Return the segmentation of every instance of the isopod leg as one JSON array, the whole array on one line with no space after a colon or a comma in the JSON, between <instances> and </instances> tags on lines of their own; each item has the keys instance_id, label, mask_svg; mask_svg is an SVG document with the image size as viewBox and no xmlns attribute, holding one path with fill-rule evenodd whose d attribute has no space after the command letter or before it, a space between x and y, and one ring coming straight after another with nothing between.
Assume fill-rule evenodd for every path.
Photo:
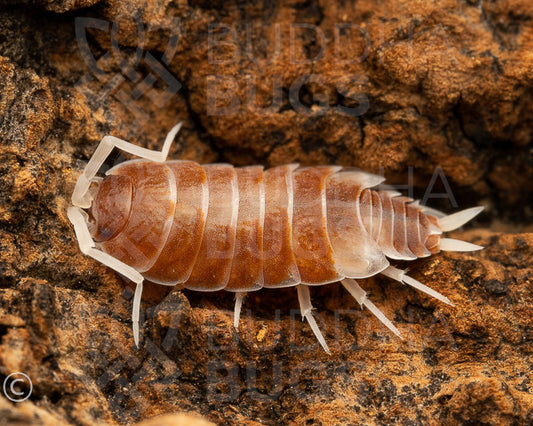
<instances>
[{"instance_id":1,"label":"isopod leg","mask_svg":"<svg viewBox=\"0 0 533 426\"><path fill-rule=\"evenodd\" d=\"M140 306L142 297L143 281L136 283L136 287L132 307L132 323L134 342L138 349L139 343L139 328Z\"/></svg>"},{"instance_id":2,"label":"isopod leg","mask_svg":"<svg viewBox=\"0 0 533 426\"><path fill-rule=\"evenodd\" d=\"M344 279L340 281L346 289L355 299L361 306L361 307L365 306L386 326L396 335L403 340L403 338L399 331L385 315L367 298L366 293L357 283L354 279Z\"/></svg>"},{"instance_id":3,"label":"isopod leg","mask_svg":"<svg viewBox=\"0 0 533 426\"><path fill-rule=\"evenodd\" d=\"M418 290L423 292L449 305L454 306L447 297L446 297L434 290L418 281L413 278L406 275L406 271L390 266L381 272L382 276L383 275L405 284L407 284Z\"/></svg>"},{"instance_id":4,"label":"isopod leg","mask_svg":"<svg viewBox=\"0 0 533 426\"><path fill-rule=\"evenodd\" d=\"M91 237L87 224L86 218L86 214L80 207L69 207L67 211L67 215L74 227L75 234L79 244L80 249L85 255L89 256L119 273L137 284L133 304L132 312L133 330L133 335L136 347L138 347L139 339L139 315L142 290L143 276L136 270L112 256L97 249L94 242Z\"/></svg>"},{"instance_id":5,"label":"isopod leg","mask_svg":"<svg viewBox=\"0 0 533 426\"><path fill-rule=\"evenodd\" d=\"M308 322L316 337L326 353L331 354L326 342L312 314L313 307L311 303L309 287L305 285L296 286L300 308L301 313L303 318L307 319Z\"/></svg>"},{"instance_id":6,"label":"isopod leg","mask_svg":"<svg viewBox=\"0 0 533 426\"><path fill-rule=\"evenodd\" d=\"M156 151L140 147L128 142L113 136L105 136L100 143L78 179L72 197L72 201L75 206L86 208L91 207L91 196L89 192L90 185L96 174L107 158L115 147L129 153L142 158L157 162L165 162L169 150L175 136L181 127L181 122L171 129L167 136L161 151Z\"/></svg>"},{"instance_id":7,"label":"isopod leg","mask_svg":"<svg viewBox=\"0 0 533 426\"><path fill-rule=\"evenodd\" d=\"M234 328L238 330L239 320L240 320L240 316L243 300L245 296L248 293L244 292L236 292L235 294L235 298L234 319Z\"/></svg>"}]
</instances>

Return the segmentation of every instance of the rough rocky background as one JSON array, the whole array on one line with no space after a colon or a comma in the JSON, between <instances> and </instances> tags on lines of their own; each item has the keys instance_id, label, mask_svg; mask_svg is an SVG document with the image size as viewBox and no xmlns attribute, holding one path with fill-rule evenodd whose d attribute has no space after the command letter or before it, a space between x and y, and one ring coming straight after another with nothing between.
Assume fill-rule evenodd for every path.
<instances>
[{"instance_id":1,"label":"rough rocky background","mask_svg":"<svg viewBox=\"0 0 533 426\"><path fill-rule=\"evenodd\" d=\"M533 7L530 0L500 1L296 1L276 2L208 1L41 0L16 2L2 0L0 15L0 382L16 371L31 377L33 391L25 402L11 402L0 392L0 424L125 424L168 415L149 424L205 424L205 420L185 418L184 411L219 424L533 424L533 226L533 144ZM113 272L80 254L66 212L74 182L102 136L112 134L150 148L159 148L168 129L179 120L185 123L170 156L203 162L226 161L239 165L260 163L269 166L290 162L352 165L381 174L437 207L448 210L482 204L487 207L480 219L454 235L487 248L472 254L444 254L410 264L411 275L450 297L456 307L445 306L408 288L380 278L361 281L373 300L397 325L406 339L401 342L365 311L361 311L337 284L311 290L317 314L333 354L323 354L307 325L300 322L294 290L262 291L248 297L239 333L232 328L232 295L147 289L144 301L144 339L141 349L135 351L130 327L131 289ZM27 392L27 384L18 383L14 390Z\"/></svg>"}]
</instances>

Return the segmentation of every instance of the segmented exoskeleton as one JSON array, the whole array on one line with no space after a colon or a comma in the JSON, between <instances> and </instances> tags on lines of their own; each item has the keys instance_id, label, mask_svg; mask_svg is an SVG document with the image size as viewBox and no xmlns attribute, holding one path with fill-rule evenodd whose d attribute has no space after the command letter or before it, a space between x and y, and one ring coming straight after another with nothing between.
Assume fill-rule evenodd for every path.
<instances>
[{"instance_id":1,"label":"segmented exoskeleton","mask_svg":"<svg viewBox=\"0 0 533 426\"><path fill-rule=\"evenodd\" d=\"M383 177L353 169L331 166L299 168L295 163L265 170L260 166L236 168L227 164L200 165L191 161L166 161L168 150L178 130L179 124L167 136L162 152L151 151L110 136L104 137L76 184L72 199L74 206L67 209L82 251L137 283L133 306L133 323L135 344L139 341L138 321L143 280L200 291L228 290L236 293L235 324L237 328L244 293L261 289L296 286L302 314L306 318L325 351L330 351L312 315L309 287L339 281L362 306L366 306L399 337L399 331L366 297L366 293L354 280L381 274L414 287L450 305L447 298L405 274L403 270L390 265L389 260L411 260L444 250L465 251L477 250L483 247L460 241L441 237L441 233L461 226L480 212L483 207L476 207L448 216L421 206L398 193L370 189L383 182ZM144 159L124 162L107 171L104 179L95 176L114 146Z\"/></svg>"}]
</instances>

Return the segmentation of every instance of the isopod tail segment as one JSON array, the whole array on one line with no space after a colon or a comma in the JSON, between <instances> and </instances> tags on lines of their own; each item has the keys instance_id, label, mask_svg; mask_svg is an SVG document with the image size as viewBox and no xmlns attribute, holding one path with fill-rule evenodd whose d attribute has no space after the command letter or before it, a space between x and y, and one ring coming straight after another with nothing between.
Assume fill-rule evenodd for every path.
<instances>
[{"instance_id":1,"label":"isopod tail segment","mask_svg":"<svg viewBox=\"0 0 533 426\"><path fill-rule=\"evenodd\" d=\"M263 268L254 284L245 288L234 284L225 289L236 292L234 325L237 329L245 291L268 287L296 286L302 317L306 319L324 350L330 354L328 346L313 316L309 286L339 281L361 306L367 308L387 327L401 339L400 332L368 298L366 293L355 280L381 274L412 287L448 304L452 304L446 297L407 275L405 271L392 266L387 259L410 260L428 256L441 250L462 251L478 250L482 247L462 241L441 237L441 233L457 229L482 211L482 207L472 208L450 215L420 205L394 191L372 191L368 189L382 183L382 177L360 171L327 166L295 170L298 165L289 165L274 169L270 176L270 197L275 193L282 196L281 204L285 212L281 223L269 218L271 225L285 224L282 246L293 251L286 250L287 261L283 270L267 283L268 268ZM96 174L114 148L156 163L165 162L171 145L182 124L178 124L171 129L160 152L143 148L111 136L104 137L78 179L72 197L73 206L66 212L73 225L82 252L116 271L136 284L132 307L132 323L135 345L139 346L139 318L144 276L163 285L173 286L178 282L158 281L148 274L150 265L136 269L105 251L100 240L94 241L89 214L83 210L92 208L93 195L92 183L105 185ZM255 193L256 198L243 203L249 211L254 211L260 223L254 229L265 229L265 186L261 180L262 168L248 168L243 192ZM213 170L223 170L232 196L223 213L230 221L235 241L235 225L238 221L239 191L235 173L229 165L206 166L213 177ZM295 235L306 235L329 256L325 262L315 253L302 253L302 246L297 250L291 245ZM209 199L205 184L195 199L203 212L202 221L206 220L205 211L213 199L215 210L225 197L224 192ZM263 251L258 260L270 259L270 266L284 259L265 256L265 246L258 245ZM217 285L195 289L203 291L213 291L225 287ZM201 170L205 179L205 170L195 163L187 162L192 169ZM174 181L173 197L166 203L171 206L176 200L176 182ZM313 219L315 228L306 225L309 219ZM276 242L275 234L270 233L270 242ZM297 188L299 192L298 204L294 201ZM170 228L160 228L165 232L168 238ZM354 192L354 181L360 187ZM311 210L312 216L306 216L307 210ZM322 278L312 278L315 272ZM311 186L307 179L315 179ZM273 184L281 184L282 191ZM303 221L298 222L296 212ZM176 179L171 173L169 179ZM224 285L228 283L228 273Z\"/></svg>"},{"instance_id":2,"label":"isopod tail segment","mask_svg":"<svg viewBox=\"0 0 533 426\"><path fill-rule=\"evenodd\" d=\"M340 280L343 286L362 308L366 307L374 316L400 339L404 340L400 332L381 310L368 299L367 294L359 285L355 279L346 278ZM483 211L483 206L471 208L449 215L434 209L421 206L421 210L429 213L438 218L439 229L436 233L452 231L462 226ZM380 272L381 275L410 286L450 306L455 306L448 298L417 280L407 275L407 271L389 265ZM309 287L305 285L296 285L302 318L307 320L318 341L326 353L332 354L312 314L313 307L311 301ZM482 250L484 247L463 241L447 238L440 238L439 249L443 251L455 251L464 252ZM237 292L236 296L234 314L234 327L238 329L241 309L246 292ZM389 192L390 196L399 196L401 193ZM418 200L411 204L418 207Z\"/></svg>"}]
</instances>

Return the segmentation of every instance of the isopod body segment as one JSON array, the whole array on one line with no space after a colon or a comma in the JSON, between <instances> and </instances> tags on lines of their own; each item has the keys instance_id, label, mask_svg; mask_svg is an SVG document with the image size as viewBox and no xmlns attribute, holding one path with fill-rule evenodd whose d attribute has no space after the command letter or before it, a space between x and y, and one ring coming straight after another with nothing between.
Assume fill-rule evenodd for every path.
<instances>
[{"instance_id":1,"label":"isopod body segment","mask_svg":"<svg viewBox=\"0 0 533 426\"><path fill-rule=\"evenodd\" d=\"M73 194L73 205L67 213L74 226L81 250L137 283L133 307L134 339L138 344L138 321L143 280L201 291L228 290L236 293L235 324L237 328L243 294L263 288L297 287L302 314L308 321L325 350L330 351L312 315L309 287L340 281L357 301L368 308L398 336L398 330L367 298L364 291L355 280L381 274L413 286L449 304L448 299L391 265L389 260L412 260L445 250L468 251L482 248L473 244L441 237L443 232L457 228L479 213L483 208L476 207L448 216L425 208L395 192L375 190L384 178L363 171L335 166L299 167L293 164L264 169L260 166L237 168L227 164L201 165L192 161L166 160L168 149L178 130L179 124L168 135L162 152L151 151L110 136L104 138L79 179ZM114 146L143 158L122 163L107 171L104 180L95 176Z\"/></svg>"}]
</instances>

